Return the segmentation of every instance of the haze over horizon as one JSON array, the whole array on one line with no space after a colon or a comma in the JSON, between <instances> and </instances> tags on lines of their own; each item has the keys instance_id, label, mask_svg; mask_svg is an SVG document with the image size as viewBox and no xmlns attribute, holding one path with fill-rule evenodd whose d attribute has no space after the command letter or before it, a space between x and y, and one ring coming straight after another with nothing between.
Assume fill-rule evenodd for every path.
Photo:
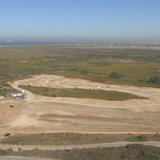
<instances>
[{"instance_id":1,"label":"haze over horizon","mask_svg":"<svg viewBox=\"0 0 160 160\"><path fill-rule=\"evenodd\" d=\"M70 0L7 0L0 0L1 9L0 12L1 17L0 24L0 45L11 45L18 44L22 45L29 44L41 44L76 43L160 43L160 23L159 19L160 11L159 7L160 5L160 0L143 0L139 1L137 0L131 1L125 0L121 1L117 0Z\"/></svg>"}]
</instances>

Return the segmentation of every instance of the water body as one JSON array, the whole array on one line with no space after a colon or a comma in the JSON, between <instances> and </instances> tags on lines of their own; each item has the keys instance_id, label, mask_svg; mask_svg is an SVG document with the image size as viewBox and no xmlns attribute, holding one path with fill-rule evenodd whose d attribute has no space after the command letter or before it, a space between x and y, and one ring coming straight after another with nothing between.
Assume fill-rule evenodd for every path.
<instances>
[{"instance_id":1,"label":"water body","mask_svg":"<svg viewBox=\"0 0 160 160\"><path fill-rule=\"evenodd\" d=\"M16 41L8 42L4 41L0 41L0 47L6 47L19 46L23 46L38 45L67 45L71 44L76 45L74 44L84 45L103 44L101 45L105 44L103 45L108 44L146 44L144 43L128 43L120 42L122 43L118 42L114 42L98 41L69 41L65 42L67 41L51 42L29 42L21 41L23 42L19 41L15 42Z\"/></svg>"}]
</instances>

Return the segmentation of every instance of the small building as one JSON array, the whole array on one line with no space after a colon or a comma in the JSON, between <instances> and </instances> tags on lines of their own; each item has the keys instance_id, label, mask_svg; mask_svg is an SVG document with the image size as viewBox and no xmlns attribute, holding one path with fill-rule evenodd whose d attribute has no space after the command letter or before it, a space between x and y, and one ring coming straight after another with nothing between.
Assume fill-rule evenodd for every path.
<instances>
[{"instance_id":1,"label":"small building","mask_svg":"<svg viewBox=\"0 0 160 160\"><path fill-rule=\"evenodd\" d=\"M16 99L19 99L24 98L24 94L20 92L21 93L16 93L10 94L10 96Z\"/></svg>"}]
</instances>

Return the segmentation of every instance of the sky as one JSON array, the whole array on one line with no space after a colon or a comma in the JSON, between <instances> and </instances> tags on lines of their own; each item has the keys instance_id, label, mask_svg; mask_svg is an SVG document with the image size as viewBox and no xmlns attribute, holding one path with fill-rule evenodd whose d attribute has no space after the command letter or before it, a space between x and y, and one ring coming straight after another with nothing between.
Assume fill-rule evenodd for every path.
<instances>
[{"instance_id":1,"label":"sky","mask_svg":"<svg viewBox=\"0 0 160 160\"><path fill-rule=\"evenodd\" d=\"M0 0L0 45L7 44L35 43L39 44L52 43L50 44L59 43L96 43L160 43L160 0Z\"/></svg>"}]
</instances>

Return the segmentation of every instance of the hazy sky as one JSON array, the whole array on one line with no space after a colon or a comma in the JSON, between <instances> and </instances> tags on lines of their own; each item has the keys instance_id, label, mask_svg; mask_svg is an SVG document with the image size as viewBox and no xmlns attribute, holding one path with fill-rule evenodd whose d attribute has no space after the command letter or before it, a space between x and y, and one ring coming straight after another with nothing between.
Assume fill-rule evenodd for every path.
<instances>
[{"instance_id":1,"label":"hazy sky","mask_svg":"<svg viewBox=\"0 0 160 160\"><path fill-rule=\"evenodd\" d=\"M160 0L0 0L0 43L7 42L7 43L20 42L48 42L75 41L75 42L90 41L125 42L143 42L160 43Z\"/></svg>"}]
</instances>

